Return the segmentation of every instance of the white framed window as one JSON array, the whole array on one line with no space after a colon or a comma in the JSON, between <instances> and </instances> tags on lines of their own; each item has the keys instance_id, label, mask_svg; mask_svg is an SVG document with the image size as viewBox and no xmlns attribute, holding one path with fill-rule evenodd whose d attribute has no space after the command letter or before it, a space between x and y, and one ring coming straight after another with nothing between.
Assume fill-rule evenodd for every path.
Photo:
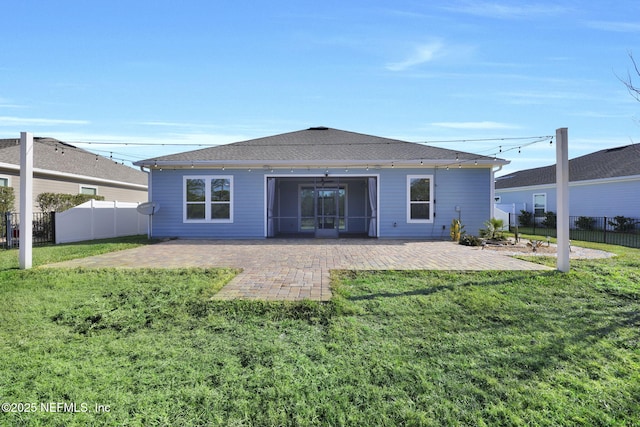
<instances>
[{"instance_id":1,"label":"white framed window","mask_svg":"<svg viewBox=\"0 0 640 427\"><path fill-rule=\"evenodd\" d=\"M94 186L91 186L81 185L79 191L80 194L90 195L94 196L98 194L98 188Z\"/></svg>"},{"instance_id":2,"label":"white framed window","mask_svg":"<svg viewBox=\"0 0 640 427\"><path fill-rule=\"evenodd\" d=\"M433 175L407 175L407 223L433 223Z\"/></svg>"},{"instance_id":3,"label":"white framed window","mask_svg":"<svg viewBox=\"0 0 640 427\"><path fill-rule=\"evenodd\" d=\"M534 216L543 216L547 210L547 197L546 193L541 193L537 194L533 194L533 202Z\"/></svg>"},{"instance_id":4,"label":"white framed window","mask_svg":"<svg viewBox=\"0 0 640 427\"><path fill-rule=\"evenodd\" d=\"M184 176L183 222L225 223L229 223L233 222L233 176Z\"/></svg>"},{"instance_id":5,"label":"white framed window","mask_svg":"<svg viewBox=\"0 0 640 427\"><path fill-rule=\"evenodd\" d=\"M0 176L0 187L9 187L10 185L10 178L7 176Z\"/></svg>"}]
</instances>

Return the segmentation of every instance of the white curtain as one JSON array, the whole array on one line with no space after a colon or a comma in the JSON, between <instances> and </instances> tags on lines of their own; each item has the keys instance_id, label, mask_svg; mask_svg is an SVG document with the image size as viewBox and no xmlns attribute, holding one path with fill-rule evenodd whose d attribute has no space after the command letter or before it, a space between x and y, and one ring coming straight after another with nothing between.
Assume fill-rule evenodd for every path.
<instances>
[{"instance_id":1,"label":"white curtain","mask_svg":"<svg viewBox=\"0 0 640 427\"><path fill-rule=\"evenodd\" d=\"M267 237L274 237L274 225L273 214L275 199L275 178L268 178L267 181Z\"/></svg>"},{"instance_id":2,"label":"white curtain","mask_svg":"<svg viewBox=\"0 0 640 427\"><path fill-rule=\"evenodd\" d=\"M368 179L369 199L371 211L371 217L369 225L369 230L368 235L371 237L377 237L377 191L376 178L371 177Z\"/></svg>"}]
</instances>

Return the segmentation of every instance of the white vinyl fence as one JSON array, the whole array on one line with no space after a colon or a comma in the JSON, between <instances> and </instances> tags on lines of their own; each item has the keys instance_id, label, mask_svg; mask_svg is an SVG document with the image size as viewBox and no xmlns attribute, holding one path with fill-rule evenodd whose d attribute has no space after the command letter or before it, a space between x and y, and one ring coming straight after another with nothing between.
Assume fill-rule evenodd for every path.
<instances>
[{"instance_id":1,"label":"white vinyl fence","mask_svg":"<svg viewBox=\"0 0 640 427\"><path fill-rule=\"evenodd\" d=\"M147 233L148 217L137 212L138 203L91 200L55 215L55 228L56 244L89 240L127 236Z\"/></svg>"},{"instance_id":2,"label":"white vinyl fence","mask_svg":"<svg viewBox=\"0 0 640 427\"><path fill-rule=\"evenodd\" d=\"M515 225L515 221L517 220L517 216L520 215L520 210L526 210L526 204L518 204L514 203L510 204L500 204L496 203L494 206L494 217L498 219L503 219L505 225L505 229L508 229L509 225ZM511 224L509 222L509 214L511 214Z\"/></svg>"}]
</instances>

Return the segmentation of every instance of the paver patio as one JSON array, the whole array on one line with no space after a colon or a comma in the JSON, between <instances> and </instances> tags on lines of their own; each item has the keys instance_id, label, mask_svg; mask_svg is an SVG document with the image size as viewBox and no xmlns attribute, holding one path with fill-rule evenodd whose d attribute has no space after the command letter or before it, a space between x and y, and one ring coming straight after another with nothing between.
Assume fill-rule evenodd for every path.
<instances>
[{"instance_id":1,"label":"paver patio","mask_svg":"<svg viewBox=\"0 0 640 427\"><path fill-rule=\"evenodd\" d=\"M330 271L336 269L361 270L536 270L552 270L548 267L528 262L476 247L467 247L450 242L370 239L348 239L328 240L306 239L269 239L259 240L174 240L111 253L52 264L47 267L76 267L99 268L105 267L134 268L232 267L242 269L241 273L216 294L215 299L318 300L327 300L331 298L330 283Z\"/></svg>"}]
</instances>

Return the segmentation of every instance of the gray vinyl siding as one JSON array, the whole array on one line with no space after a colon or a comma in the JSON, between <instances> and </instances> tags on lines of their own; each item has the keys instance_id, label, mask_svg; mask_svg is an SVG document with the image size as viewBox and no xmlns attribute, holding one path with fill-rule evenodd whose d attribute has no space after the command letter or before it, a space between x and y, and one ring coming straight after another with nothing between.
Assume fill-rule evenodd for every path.
<instances>
[{"instance_id":1,"label":"gray vinyl siding","mask_svg":"<svg viewBox=\"0 0 640 427\"><path fill-rule=\"evenodd\" d=\"M265 238L265 171L181 169L183 170L152 170L152 200L160 204L160 209L153 217L153 237L212 238ZM371 176L379 176L379 238L412 238L449 239L449 227L453 218L459 218L455 206L460 206L460 216L467 232L475 235L491 215L491 170L487 168L453 168L449 170L429 168L389 168L370 171ZM183 176L198 176L217 175L233 176L233 223L183 223ZM407 175L431 175L434 181L435 217L432 223L407 223ZM361 216L362 211L368 213L366 202L366 184L364 180L359 183L348 182L349 216ZM280 203L273 215L279 216L297 216L297 198L292 204ZM335 173L341 177L368 175L363 169L351 173ZM325 169L304 171L305 175L323 176ZM291 229L295 228L297 224L290 224Z\"/></svg>"},{"instance_id":2,"label":"gray vinyl siding","mask_svg":"<svg viewBox=\"0 0 640 427\"><path fill-rule=\"evenodd\" d=\"M606 217L623 216L640 218L640 179L630 179L628 180L606 181L585 183L577 182L570 183L569 190L569 215L574 216L581 216ZM547 193L547 210L556 212L557 203L555 186L547 186L528 189L524 188L514 191L502 189L494 192L501 197L501 204L526 203L528 211L532 211L533 194Z\"/></svg>"}]
</instances>

